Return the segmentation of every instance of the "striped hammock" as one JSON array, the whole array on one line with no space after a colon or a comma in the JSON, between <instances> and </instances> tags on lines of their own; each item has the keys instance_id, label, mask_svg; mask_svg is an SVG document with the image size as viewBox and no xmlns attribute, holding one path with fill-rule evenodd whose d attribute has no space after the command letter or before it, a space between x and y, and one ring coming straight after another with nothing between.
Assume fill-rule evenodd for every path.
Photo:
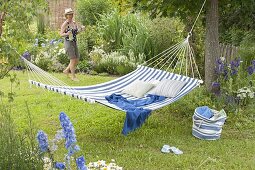
<instances>
[{"instance_id":1,"label":"striped hammock","mask_svg":"<svg viewBox=\"0 0 255 170\"><path fill-rule=\"evenodd\" d=\"M44 84L33 80L29 80L30 83L39 87L47 89L52 91L71 96L75 98L89 102L97 102L115 109L122 110L122 109L108 102L105 97L110 95L114 93L119 94L128 99L137 99L137 98L120 92L128 85L136 80L149 81L152 79L157 80L169 79L183 81L187 83L179 92L175 97L171 98L167 98L160 102L150 104L143 107L145 109L155 110L174 102L190 92L202 82L197 79L177 74L171 73L161 70L144 66L139 66L136 70L124 76L108 82L100 84L89 86L69 87L71 86L57 86Z\"/></svg>"}]
</instances>

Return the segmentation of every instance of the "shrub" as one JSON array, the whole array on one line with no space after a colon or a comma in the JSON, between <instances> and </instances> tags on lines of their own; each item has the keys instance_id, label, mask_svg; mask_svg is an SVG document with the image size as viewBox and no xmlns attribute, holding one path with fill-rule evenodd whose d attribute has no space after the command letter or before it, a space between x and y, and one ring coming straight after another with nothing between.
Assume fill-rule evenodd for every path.
<instances>
[{"instance_id":1,"label":"shrub","mask_svg":"<svg viewBox=\"0 0 255 170\"><path fill-rule=\"evenodd\" d=\"M62 41L62 39L57 40L55 39L50 40L45 40L41 42L37 39L35 39L35 43L33 48L36 48L36 50L31 50L34 51L38 51L34 54L32 54L32 60L37 66L46 71L54 71L58 72L63 70L65 66L69 63L69 59L65 52Z\"/></svg>"},{"instance_id":2,"label":"shrub","mask_svg":"<svg viewBox=\"0 0 255 170\"><path fill-rule=\"evenodd\" d=\"M110 11L111 7L110 2L107 0L78 0L76 5L78 17L79 21L84 25L95 25L97 21L98 20L100 19L100 15L106 13Z\"/></svg>"},{"instance_id":3,"label":"shrub","mask_svg":"<svg viewBox=\"0 0 255 170\"><path fill-rule=\"evenodd\" d=\"M85 60L89 58L88 54L92 49L93 51L93 46L97 45L98 43L99 38L98 33L95 26L86 26L86 30L78 35L78 42L77 40L80 57L80 60Z\"/></svg>"},{"instance_id":4,"label":"shrub","mask_svg":"<svg viewBox=\"0 0 255 170\"><path fill-rule=\"evenodd\" d=\"M91 66L88 61L89 60L83 60L79 62L77 66L77 69L81 72L85 73L89 71Z\"/></svg>"},{"instance_id":5,"label":"shrub","mask_svg":"<svg viewBox=\"0 0 255 170\"><path fill-rule=\"evenodd\" d=\"M97 72L100 73L106 72L110 74L124 75L132 71L136 68L137 65L141 64L145 60L145 56L143 54L139 54L136 58L131 50L130 51L128 55L129 56L124 55L120 52L116 52L106 53L100 48L95 48L90 54L90 56L92 60L93 69Z\"/></svg>"},{"instance_id":6,"label":"shrub","mask_svg":"<svg viewBox=\"0 0 255 170\"><path fill-rule=\"evenodd\" d=\"M153 42L154 50L154 55L156 55L167 49L173 45L183 40L184 39L183 35L184 25L178 18L159 18L159 17L147 22L146 25L148 27L149 33Z\"/></svg>"}]
</instances>

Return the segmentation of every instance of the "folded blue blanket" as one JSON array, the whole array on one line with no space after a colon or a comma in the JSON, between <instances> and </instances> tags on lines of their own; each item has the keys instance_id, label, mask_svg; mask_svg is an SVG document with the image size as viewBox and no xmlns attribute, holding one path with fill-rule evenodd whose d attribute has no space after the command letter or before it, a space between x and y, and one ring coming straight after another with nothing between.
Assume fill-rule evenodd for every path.
<instances>
[{"instance_id":1,"label":"folded blue blanket","mask_svg":"<svg viewBox=\"0 0 255 170\"><path fill-rule=\"evenodd\" d=\"M134 130L142 125L148 117L150 115L151 111L150 109L144 109L140 107L146 105L164 100L167 97L162 96L152 95L153 94L148 94L145 99L129 100L128 100L124 97L120 95L113 93L112 95L108 96L105 97L108 102L117 106L126 111L126 117L122 132L126 136L129 132Z\"/></svg>"},{"instance_id":2,"label":"folded blue blanket","mask_svg":"<svg viewBox=\"0 0 255 170\"><path fill-rule=\"evenodd\" d=\"M212 117L213 117L213 113L209 107L207 106L204 106L196 108L196 112L200 115L209 119Z\"/></svg>"}]
</instances>

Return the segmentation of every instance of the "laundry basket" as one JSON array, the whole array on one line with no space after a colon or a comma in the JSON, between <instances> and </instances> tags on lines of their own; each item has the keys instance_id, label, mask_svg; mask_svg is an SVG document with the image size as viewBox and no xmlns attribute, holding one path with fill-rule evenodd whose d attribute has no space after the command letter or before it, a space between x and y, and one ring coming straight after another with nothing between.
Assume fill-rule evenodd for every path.
<instances>
[{"instance_id":1,"label":"laundry basket","mask_svg":"<svg viewBox=\"0 0 255 170\"><path fill-rule=\"evenodd\" d=\"M220 138L223 126L227 117L227 116L224 110L218 111L211 109L210 108L206 106L204 106L196 108L193 116L193 120L192 135L200 139L209 140L215 140Z\"/></svg>"}]
</instances>

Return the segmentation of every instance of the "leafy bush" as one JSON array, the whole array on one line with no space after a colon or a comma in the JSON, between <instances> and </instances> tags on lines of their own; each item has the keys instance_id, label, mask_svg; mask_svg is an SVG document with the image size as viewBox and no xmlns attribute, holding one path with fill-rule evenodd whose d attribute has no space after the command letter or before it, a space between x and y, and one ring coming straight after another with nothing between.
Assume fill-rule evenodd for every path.
<instances>
[{"instance_id":1,"label":"leafy bush","mask_svg":"<svg viewBox=\"0 0 255 170\"><path fill-rule=\"evenodd\" d=\"M87 61L89 60L83 60L79 62L77 66L77 68L80 72L87 73L90 69L91 66L89 62Z\"/></svg>"},{"instance_id":2,"label":"leafy bush","mask_svg":"<svg viewBox=\"0 0 255 170\"><path fill-rule=\"evenodd\" d=\"M36 54L32 54L32 60L37 66L46 71L55 71L57 72L62 71L69 62L69 59L65 52L62 41L60 38L59 40L53 39L49 41L48 40L42 41L40 43L39 39L36 39L35 43L33 48L36 48L37 52Z\"/></svg>"},{"instance_id":3,"label":"leafy bush","mask_svg":"<svg viewBox=\"0 0 255 170\"><path fill-rule=\"evenodd\" d=\"M109 53L103 52L105 51L100 48L95 48L92 52L91 50L90 56L92 60L93 69L97 72L100 73L106 72L110 74L124 75L132 71L136 68L137 65L141 64L145 60L145 56L140 54L139 53L138 57L135 57L133 52L130 49L128 56L126 56L119 52L113 52Z\"/></svg>"},{"instance_id":4,"label":"leafy bush","mask_svg":"<svg viewBox=\"0 0 255 170\"><path fill-rule=\"evenodd\" d=\"M95 25L97 21L98 20L100 19L100 15L106 13L110 11L111 7L110 2L107 0L78 0L77 3L76 7L79 21L84 25Z\"/></svg>"},{"instance_id":5,"label":"leafy bush","mask_svg":"<svg viewBox=\"0 0 255 170\"><path fill-rule=\"evenodd\" d=\"M86 26L86 30L78 35L78 42L77 40L80 57L80 60L88 59L89 58L88 54L93 48L93 46L97 45L100 38L99 38L97 30L95 26Z\"/></svg>"},{"instance_id":6,"label":"leafy bush","mask_svg":"<svg viewBox=\"0 0 255 170\"><path fill-rule=\"evenodd\" d=\"M159 18L159 17L147 22L146 25L148 27L149 33L153 42L154 51L154 55L156 55L167 49L173 45L183 40L184 39L183 35L184 25L178 18Z\"/></svg>"}]
</instances>

